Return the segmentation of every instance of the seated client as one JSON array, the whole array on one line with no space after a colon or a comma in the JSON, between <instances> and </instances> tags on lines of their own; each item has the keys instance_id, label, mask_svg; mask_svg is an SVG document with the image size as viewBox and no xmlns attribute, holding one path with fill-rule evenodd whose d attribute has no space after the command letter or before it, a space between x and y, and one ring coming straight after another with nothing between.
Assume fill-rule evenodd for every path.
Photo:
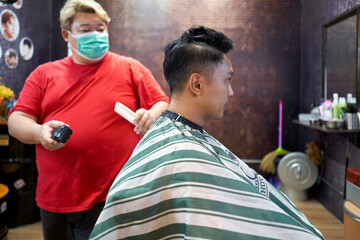
<instances>
[{"instance_id":1,"label":"seated client","mask_svg":"<svg viewBox=\"0 0 360 240\"><path fill-rule=\"evenodd\" d=\"M159 117L138 144L131 157L117 176L107 196L106 204L96 224L91 236L92 239L242 239L323 239L322 235L316 228L294 205L286 196L274 187L203 129L204 122L222 118L228 101L234 94L231 85L233 71L231 63L226 54L234 47L233 41L220 32L201 26L196 26L185 31L181 37L169 43L165 48L164 75L170 86L171 94L171 103L168 110Z\"/></svg>"}]
</instances>

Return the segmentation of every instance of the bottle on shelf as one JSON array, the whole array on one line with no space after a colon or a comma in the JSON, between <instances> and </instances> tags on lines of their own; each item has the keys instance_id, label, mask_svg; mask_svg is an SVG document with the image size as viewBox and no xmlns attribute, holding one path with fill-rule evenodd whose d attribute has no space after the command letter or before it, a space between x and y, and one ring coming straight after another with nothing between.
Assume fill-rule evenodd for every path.
<instances>
[{"instance_id":1,"label":"bottle on shelf","mask_svg":"<svg viewBox=\"0 0 360 240\"><path fill-rule=\"evenodd\" d=\"M321 119L322 118L327 119L331 119L332 117L332 104L331 100L325 100L320 106Z\"/></svg>"},{"instance_id":2,"label":"bottle on shelf","mask_svg":"<svg viewBox=\"0 0 360 240\"><path fill-rule=\"evenodd\" d=\"M332 118L332 112L329 106L325 109L324 114L324 119L327 120L331 120Z\"/></svg>"},{"instance_id":3,"label":"bottle on shelf","mask_svg":"<svg viewBox=\"0 0 360 240\"><path fill-rule=\"evenodd\" d=\"M339 105L339 98L338 93L334 93L333 96L333 102L332 104L333 114L332 118L335 119L339 119L340 112Z\"/></svg>"},{"instance_id":4,"label":"bottle on shelf","mask_svg":"<svg viewBox=\"0 0 360 240\"><path fill-rule=\"evenodd\" d=\"M347 113L356 113L357 111L356 106L357 108L356 103L356 98L351 95L353 94L349 93L347 95Z\"/></svg>"},{"instance_id":5,"label":"bottle on shelf","mask_svg":"<svg viewBox=\"0 0 360 240\"><path fill-rule=\"evenodd\" d=\"M352 93L347 93L346 102L348 103L352 103L353 99Z\"/></svg>"},{"instance_id":6,"label":"bottle on shelf","mask_svg":"<svg viewBox=\"0 0 360 240\"><path fill-rule=\"evenodd\" d=\"M346 97L340 97L339 100L339 119L345 119L345 116L347 105L345 98Z\"/></svg>"}]
</instances>

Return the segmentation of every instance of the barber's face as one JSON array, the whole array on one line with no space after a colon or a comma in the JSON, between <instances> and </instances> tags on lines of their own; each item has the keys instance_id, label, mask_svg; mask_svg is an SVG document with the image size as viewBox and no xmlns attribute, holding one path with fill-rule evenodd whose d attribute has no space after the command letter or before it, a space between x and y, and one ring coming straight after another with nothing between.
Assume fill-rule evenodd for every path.
<instances>
[{"instance_id":1,"label":"barber's face","mask_svg":"<svg viewBox=\"0 0 360 240\"><path fill-rule=\"evenodd\" d=\"M212 75L209 80L208 78L204 87L204 96L207 102L205 108L206 110L205 115L205 120L214 120L223 118L224 111L229 100L234 94L233 90L231 86L231 82L233 71L231 63L229 59L225 55L223 62L218 64L214 71Z\"/></svg>"},{"instance_id":2,"label":"barber's face","mask_svg":"<svg viewBox=\"0 0 360 240\"><path fill-rule=\"evenodd\" d=\"M100 18L99 16L94 13L87 13L79 12L75 14L73 22L71 28L71 32L75 35L90 32L96 31L99 32L108 32L108 29L105 21ZM70 34L69 39L70 43L77 49L78 48L76 39L72 36Z\"/></svg>"},{"instance_id":3,"label":"barber's face","mask_svg":"<svg viewBox=\"0 0 360 240\"><path fill-rule=\"evenodd\" d=\"M89 60L83 57L72 49L78 50L79 46L76 37L78 34L82 34L92 32L107 32L108 30L106 22L94 13L87 13L79 12L75 14L72 25L71 26L71 35L67 30L63 29L62 32L65 41L69 43L71 47L72 51L73 59L74 62L80 64L90 64L95 62L93 60Z\"/></svg>"}]
</instances>

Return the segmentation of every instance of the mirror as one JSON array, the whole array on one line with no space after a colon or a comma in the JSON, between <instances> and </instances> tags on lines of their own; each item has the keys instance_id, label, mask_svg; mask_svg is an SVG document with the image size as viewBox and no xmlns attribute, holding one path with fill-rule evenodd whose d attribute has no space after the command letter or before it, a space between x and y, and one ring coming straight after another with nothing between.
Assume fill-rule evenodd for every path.
<instances>
[{"instance_id":1,"label":"mirror","mask_svg":"<svg viewBox=\"0 0 360 240\"><path fill-rule=\"evenodd\" d=\"M344 13L323 25L323 99L333 99L333 93L338 93L340 97L346 97L348 93L351 93L354 98L355 96L358 103L359 101L360 92L359 89L359 78L358 43L359 39L358 36L359 32L358 30L359 8L356 8Z\"/></svg>"}]
</instances>

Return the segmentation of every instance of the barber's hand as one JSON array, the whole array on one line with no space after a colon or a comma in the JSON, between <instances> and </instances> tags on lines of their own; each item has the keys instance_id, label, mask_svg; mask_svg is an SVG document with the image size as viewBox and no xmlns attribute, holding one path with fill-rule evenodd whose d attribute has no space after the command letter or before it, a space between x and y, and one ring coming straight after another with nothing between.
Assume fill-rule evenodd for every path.
<instances>
[{"instance_id":1,"label":"barber's hand","mask_svg":"<svg viewBox=\"0 0 360 240\"><path fill-rule=\"evenodd\" d=\"M152 113L148 110L141 108L142 109L138 109L135 113L134 120L134 124L135 126L134 131L138 134L144 135L149 128L155 120L155 118Z\"/></svg>"},{"instance_id":2,"label":"barber's hand","mask_svg":"<svg viewBox=\"0 0 360 240\"><path fill-rule=\"evenodd\" d=\"M51 138L52 133L54 130L56 128L63 125L64 123L60 121L50 120L52 121L47 122L42 125L40 125L40 142L47 150L52 151L62 148L66 144L57 141Z\"/></svg>"}]
</instances>

